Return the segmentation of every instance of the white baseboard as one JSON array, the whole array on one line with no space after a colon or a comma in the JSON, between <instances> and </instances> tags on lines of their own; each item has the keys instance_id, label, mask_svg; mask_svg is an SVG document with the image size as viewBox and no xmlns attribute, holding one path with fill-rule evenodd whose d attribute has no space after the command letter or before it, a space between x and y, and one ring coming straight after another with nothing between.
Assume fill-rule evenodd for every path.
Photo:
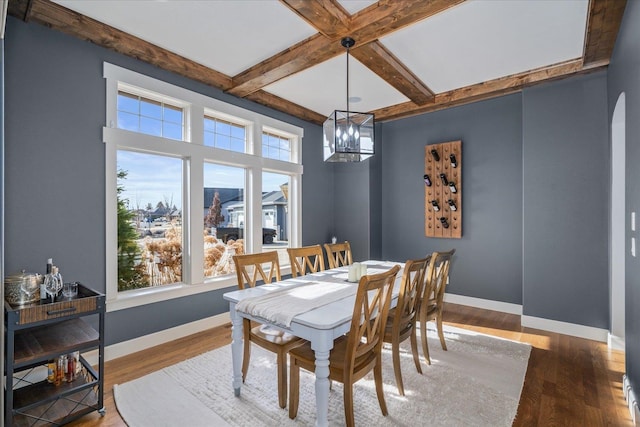
<instances>
[{"instance_id":1,"label":"white baseboard","mask_svg":"<svg viewBox=\"0 0 640 427\"><path fill-rule=\"evenodd\" d=\"M217 315L147 335L130 340L118 343L105 347L105 361L107 361L131 354L151 347L166 343L170 341L225 324L230 322L229 312L225 312ZM98 359L98 351L94 350L83 355L88 362L93 365L97 365Z\"/></svg>"},{"instance_id":2,"label":"white baseboard","mask_svg":"<svg viewBox=\"0 0 640 427\"><path fill-rule=\"evenodd\" d=\"M626 374L623 377L623 388L624 396L627 402L629 411L634 424L636 426L640 425L640 408L634 392Z\"/></svg>"},{"instance_id":3,"label":"white baseboard","mask_svg":"<svg viewBox=\"0 0 640 427\"><path fill-rule=\"evenodd\" d=\"M522 315L522 307L521 305L497 301L488 300L479 298L445 293L444 300L446 302L480 308L489 310L502 312L519 315Z\"/></svg>"},{"instance_id":4,"label":"white baseboard","mask_svg":"<svg viewBox=\"0 0 640 427\"><path fill-rule=\"evenodd\" d=\"M608 331L604 329L547 319L524 315L520 317L522 326L568 335L593 340L604 342L607 342L608 338Z\"/></svg>"},{"instance_id":5,"label":"white baseboard","mask_svg":"<svg viewBox=\"0 0 640 427\"><path fill-rule=\"evenodd\" d=\"M521 305L489 300L466 296L445 293L444 301L451 303L475 307L490 310L520 315L522 326L584 338L609 343L609 347L615 349L624 350L624 339L613 336L609 336L608 330L581 325L523 315Z\"/></svg>"}]
</instances>

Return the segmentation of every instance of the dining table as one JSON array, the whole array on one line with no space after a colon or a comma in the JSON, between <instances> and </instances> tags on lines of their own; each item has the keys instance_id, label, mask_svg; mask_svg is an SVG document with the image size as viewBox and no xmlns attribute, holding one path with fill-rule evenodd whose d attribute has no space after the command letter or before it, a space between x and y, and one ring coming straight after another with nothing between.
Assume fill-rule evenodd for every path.
<instances>
[{"instance_id":1,"label":"dining table","mask_svg":"<svg viewBox=\"0 0 640 427\"><path fill-rule=\"evenodd\" d=\"M229 302L230 315L232 324L232 363L233 369L232 384L235 396L240 397L242 382L243 332L243 318L250 319L274 329L308 340L315 354L315 376L316 426L328 426L328 407L330 383L329 378L329 356L335 339L345 334L350 330L358 282L353 280L353 266L349 277L350 265L332 269L249 288L224 293L223 298ZM359 263L366 266L366 275L383 273L398 264L403 269L404 264L400 262L371 260ZM395 306L402 278L402 270L397 274L392 297L391 305Z\"/></svg>"}]
</instances>

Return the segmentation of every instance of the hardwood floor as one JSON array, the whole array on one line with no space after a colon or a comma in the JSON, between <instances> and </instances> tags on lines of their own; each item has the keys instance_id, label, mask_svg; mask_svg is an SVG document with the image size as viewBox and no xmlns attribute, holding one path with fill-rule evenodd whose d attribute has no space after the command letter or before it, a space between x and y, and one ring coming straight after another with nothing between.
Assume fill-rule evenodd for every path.
<instances>
[{"instance_id":1,"label":"hardwood floor","mask_svg":"<svg viewBox=\"0 0 640 427\"><path fill-rule=\"evenodd\" d=\"M522 327L519 316L447 303L445 307L444 322L454 326L473 330L491 335L531 344L532 350L519 407L513 426L633 426L622 392L622 377L624 373L624 352L611 350L603 343ZM117 412L113 398L112 388L114 384L123 383L229 343L231 339L230 324L199 333L127 356L107 362L105 366L105 399L106 415L102 418L95 412L69 425L76 426L127 426Z\"/></svg>"}]
</instances>

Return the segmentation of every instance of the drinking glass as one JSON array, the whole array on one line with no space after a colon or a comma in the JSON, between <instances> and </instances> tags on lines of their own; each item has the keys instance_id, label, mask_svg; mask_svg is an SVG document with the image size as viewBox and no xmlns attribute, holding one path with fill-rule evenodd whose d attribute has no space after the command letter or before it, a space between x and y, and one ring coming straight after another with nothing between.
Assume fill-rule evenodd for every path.
<instances>
[{"instance_id":1,"label":"drinking glass","mask_svg":"<svg viewBox=\"0 0 640 427\"><path fill-rule=\"evenodd\" d=\"M63 286L62 293L64 297L70 299L76 297L78 292L78 286L77 282L65 282Z\"/></svg>"},{"instance_id":2,"label":"drinking glass","mask_svg":"<svg viewBox=\"0 0 640 427\"><path fill-rule=\"evenodd\" d=\"M55 300L55 297L62 288L63 284L53 275L49 274L45 276L45 281L44 283L47 294L50 295L52 304Z\"/></svg>"}]
</instances>

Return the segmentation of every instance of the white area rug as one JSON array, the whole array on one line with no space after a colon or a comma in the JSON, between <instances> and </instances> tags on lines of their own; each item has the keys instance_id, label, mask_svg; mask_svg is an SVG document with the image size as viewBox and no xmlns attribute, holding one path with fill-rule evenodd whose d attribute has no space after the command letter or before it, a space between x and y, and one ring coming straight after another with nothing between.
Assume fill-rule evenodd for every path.
<instances>
[{"instance_id":1,"label":"white area rug","mask_svg":"<svg viewBox=\"0 0 640 427\"><path fill-rule=\"evenodd\" d=\"M511 426L516 414L531 349L529 345L496 338L444 325L448 351L443 351L434 330L428 331L432 365L422 364L423 375L418 374L413 363L408 340L403 345L402 369L406 396L398 396L389 347L384 349L384 369L385 397L389 412L387 417L381 416L372 375L357 382L354 388L354 409L356 426ZM239 399L234 397L231 382L232 371L230 346L225 346L130 382L114 386L114 395L119 412L130 427L165 426L203 427L228 425L235 426L312 426L315 422L314 376L302 369L299 412L295 420L289 420L287 409L280 409L277 402L275 355L253 345L249 371ZM330 392L329 419L332 426L344 425L342 384L334 383Z\"/></svg>"}]
</instances>

